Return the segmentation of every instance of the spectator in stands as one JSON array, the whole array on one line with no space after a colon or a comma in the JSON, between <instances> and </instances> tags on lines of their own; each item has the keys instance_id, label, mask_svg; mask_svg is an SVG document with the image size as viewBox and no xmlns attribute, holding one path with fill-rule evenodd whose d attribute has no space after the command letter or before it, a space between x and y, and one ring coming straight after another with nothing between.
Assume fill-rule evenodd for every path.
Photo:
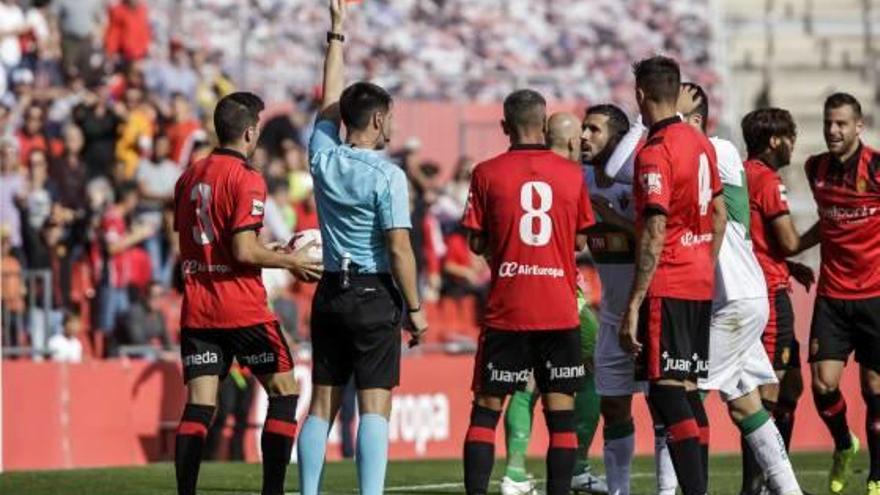
<instances>
[{"instance_id":1,"label":"spectator in stands","mask_svg":"<svg viewBox=\"0 0 880 495\"><path fill-rule=\"evenodd\" d=\"M109 7L108 14L108 23L104 41L105 53L110 60L115 66L120 62L131 62L145 58L148 54L152 36L150 28L148 11L146 3L139 0L122 0Z\"/></svg>"},{"instance_id":2,"label":"spectator in stands","mask_svg":"<svg viewBox=\"0 0 880 495\"><path fill-rule=\"evenodd\" d=\"M161 310L160 304L165 294L165 290L162 284L157 281L152 281L148 286L146 290L141 293L124 318L117 330L117 343L121 345L144 346L151 346L158 350L169 352L172 348L172 343L166 325L165 317Z\"/></svg>"},{"instance_id":3,"label":"spectator in stands","mask_svg":"<svg viewBox=\"0 0 880 495\"><path fill-rule=\"evenodd\" d=\"M84 214L86 209L86 199L85 188L88 175L85 163L82 158L85 141L81 129L74 124L67 124L63 130L63 146L61 155L50 163L50 171L56 190L56 199L60 205L79 214Z\"/></svg>"},{"instance_id":4,"label":"spectator in stands","mask_svg":"<svg viewBox=\"0 0 880 495\"><path fill-rule=\"evenodd\" d=\"M475 296L478 301L477 307L480 311L485 305L487 299L490 279L491 275L490 270L484 258L476 255L469 249L467 241L467 231L459 227L446 238L447 251L443 264L443 287L442 292L444 296L456 299L468 296ZM482 319L480 314L477 319Z\"/></svg>"},{"instance_id":5,"label":"spectator in stands","mask_svg":"<svg viewBox=\"0 0 880 495\"><path fill-rule=\"evenodd\" d=\"M111 105L108 91L105 87L86 93L83 103L73 109L73 120L83 132L85 140L83 152L83 157L88 172L87 176L91 178L102 176L111 177L115 160L115 148L117 129L121 122L121 118Z\"/></svg>"},{"instance_id":6,"label":"spectator in stands","mask_svg":"<svg viewBox=\"0 0 880 495\"><path fill-rule=\"evenodd\" d=\"M99 303L98 328L101 333L97 337L99 353L104 347L103 337L112 336L119 318L130 308L129 288L134 267L132 265L132 250L155 233L155 226L142 223L134 223L129 227L127 220L138 205L139 198L136 186L130 183L124 183L119 187L117 201L105 211L101 218L99 231L103 257L103 266L98 296Z\"/></svg>"},{"instance_id":7,"label":"spectator in stands","mask_svg":"<svg viewBox=\"0 0 880 495\"><path fill-rule=\"evenodd\" d=\"M26 164L32 150L40 150L49 153L49 140L46 135L44 126L45 122L44 117L45 113L42 107L32 103L26 110L24 116L24 122L22 127L17 134L19 152L22 161Z\"/></svg>"},{"instance_id":8,"label":"spectator in stands","mask_svg":"<svg viewBox=\"0 0 880 495\"><path fill-rule=\"evenodd\" d=\"M104 0L53 0L53 6L61 36L62 63L65 73L75 70L84 76L87 81L92 81L95 68L92 63L93 45L102 24L104 15Z\"/></svg>"},{"instance_id":9,"label":"spectator in stands","mask_svg":"<svg viewBox=\"0 0 880 495\"><path fill-rule=\"evenodd\" d=\"M43 226L50 215L53 203L56 197L56 188L49 181L47 153L41 149L33 149L28 158L28 181L27 186L19 200L24 203L27 211L27 221L31 229L39 231Z\"/></svg>"},{"instance_id":10,"label":"spectator in stands","mask_svg":"<svg viewBox=\"0 0 880 495\"><path fill-rule=\"evenodd\" d=\"M190 102L192 100L179 93L175 93L172 97L172 118L166 130L170 143L170 158L180 166L184 167L189 164L195 141L199 138L200 122L193 116Z\"/></svg>"},{"instance_id":11,"label":"spectator in stands","mask_svg":"<svg viewBox=\"0 0 880 495\"><path fill-rule=\"evenodd\" d=\"M22 56L19 37L27 32L27 25L25 19L24 12L16 0L0 0L0 66L5 67L5 72L9 73L20 64Z\"/></svg>"},{"instance_id":12,"label":"spectator in stands","mask_svg":"<svg viewBox=\"0 0 880 495\"><path fill-rule=\"evenodd\" d=\"M82 361L83 357L83 348L80 336L83 327L80 315L72 311L67 311L64 316L63 321L62 332L55 335L50 338L48 344L48 351L52 361L70 363L78 363Z\"/></svg>"},{"instance_id":13,"label":"spectator in stands","mask_svg":"<svg viewBox=\"0 0 880 495\"><path fill-rule=\"evenodd\" d=\"M462 218L469 194L470 180L473 169L476 164L470 157L461 157L458 161L454 177L443 189L442 193L435 206L434 211L441 223L445 232L450 232L450 227L454 228Z\"/></svg>"},{"instance_id":14,"label":"spectator in stands","mask_svg":"<svg viewBox=\"0 0 880 495\"><path fill-rule=\"evenodd\" d=\"M21 259L21 234L20 217L16 211L15 199L26 189L26 176L22 167L17 146L17 141L13 138L3 138L0 142L0 214L2 214L2 222L9 228L9 240L12 252Z\"/></svg>"},{"instance_id":15,"label":"spectator in stands","mask_svg":"<svg viewBox=\"0 0 880 495\"><path fill-rule=\"evenodd\" d=\"M179 38L175 37L171 39L169 50L170 60L161 62L155 65L149 73L153 79L148 83L148 87L160 97L165 100L169 99L172 95L179 94L188 101L195 101L199 80L199 76L193 67L191 55Z\"/></svg>"},{"instance_id":16,"label":"spectator in stands","mask_svg":"<svg viewBox=\"0 0 880 495\"><path fill-rule=\"evenodd\" d=\"M134 86L130 86L125 90L124 121L119 130L119 134L116 144L116 160L122 165L122 170L117 170L115 175L125 181L132 180L135 175L138 163L142 156L148 156L155 131L156 110L145 99L144 90Z\"/></svg>"},{"instance_id":17,"label":"spectator in stands","mask_svg":"<svg viewBox=\"0 0 880 495\"><path fill-rule=\"evenodd\" d=\"M141 199L137 218L139 223L153 227L155 231L153 235L145 241L144 246L151 258L152 279L167 287L171 285L172 269L170 255L162 225L164 206L173 200L175 185L183 170L169 158L170 144L167 135L159 135L154 138L152 146L152 156L148 159L142 159L138 165L135 178Z\"/></svg>"},{"instance_id":18,"label":"spectator in stands","mask_svg":"<svg viewBox=\"0 0 880 495\"><path fill-rule=\"evenodd\" d=\"M2 307L2 316L3 342L5 346L17 346L21 344L24 330L24 319L26 288L23 280L21 263L12 253L9 228L7 225L0 225L0 273L0 307Z\"/></svg>"}]
</instances>

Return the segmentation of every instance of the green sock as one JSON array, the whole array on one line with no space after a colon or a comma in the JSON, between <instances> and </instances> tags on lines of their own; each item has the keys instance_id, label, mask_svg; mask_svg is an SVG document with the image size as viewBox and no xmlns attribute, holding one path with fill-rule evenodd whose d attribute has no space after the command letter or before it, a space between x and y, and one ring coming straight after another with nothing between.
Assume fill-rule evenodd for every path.
<instances>
[{"instance_id":1,"label":"green sock","mask_svg":"<svg viewBox=\"0 0 880 495\"><path fill-rule=\"evenodd\" d=\"M538 397L535 393L522 391L524 392L517 392L511 396L505 415L505 434L507 457L505 476L517 482L524 481L528 479L525 463L528 445L530 439L534 406Z\"/></svg>"},{"instance_id":2,"label":"green sock","mask_svg":"<svg viewBox=\"0 0 880 495\"><path fill-rule=\"evenodd\" d=\"M577 457L575 473L582 473L589 466L588 458L588 451L595 435L600 417L600 398L596 391L594 378L592 374L587 374L584 378L582 386L576 395L575 404L576 436L578 440Z\"/></svg>"}]
</instances>

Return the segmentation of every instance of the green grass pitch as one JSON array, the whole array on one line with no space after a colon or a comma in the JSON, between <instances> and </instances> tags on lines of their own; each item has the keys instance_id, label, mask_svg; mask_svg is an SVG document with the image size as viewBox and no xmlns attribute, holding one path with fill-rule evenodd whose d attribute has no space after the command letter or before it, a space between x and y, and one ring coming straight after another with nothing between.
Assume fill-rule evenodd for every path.
<instances>
[{"instance_id":1,"label":"green grass pitch","mask_svg":"<svg viewBox=\"0 0 880 495\"><path fill-rule=\"evenodd\" d=\"M143 467L106 469L7 473L0 475L0 493L7 495L175 495L173 465L164 463ZM386 494L463 494L461 482L461 461L449 461L416 461L391 463L386 482ZM229 495L260 494L260 466L253 464L227 463L205 463L201 469L199 494ZM827 493L825 480L830 462L829 454L798 454L793 456L796 471L804 489L811 493ZM737 456L716 456L710 462L710 494L715 495L737 495L740 483L740 462ZM325 494L357 494L355 467L351 461L327 464L323 488ZM651 495L654 485L652 458L638 458L633 468L633 495ZM863 454L856 463L855 472L844 494L863 494L867 460ZM296 493L297 483L296 466L291 466L288 477L288 494ZM530 460L530 467L535 477L542 478L544 470L541 459ZM498 480L504 460L498 459L493 480ZM498 483L494 483L491 492L498 493ZM601 465L594 462L594 469L601 473Z\"/></svg>"}]
</instances>

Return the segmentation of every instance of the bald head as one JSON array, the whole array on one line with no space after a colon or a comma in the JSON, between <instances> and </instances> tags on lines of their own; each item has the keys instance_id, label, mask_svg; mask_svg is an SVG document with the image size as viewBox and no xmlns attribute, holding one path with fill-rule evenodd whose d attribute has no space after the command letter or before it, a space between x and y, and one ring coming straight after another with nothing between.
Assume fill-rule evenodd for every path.
<instances>
[{"instance_id":1,"label":"bald head","mask_svg":"<svg viewBox=\"0 0 880 495\"><path fill-rule=\"evenodd\" d=\"M554 152L572 161L579 161L580 151L581 122L575 115L569 112L556 112L548 119L547 143Z\"/></svg>"}]
</instances>

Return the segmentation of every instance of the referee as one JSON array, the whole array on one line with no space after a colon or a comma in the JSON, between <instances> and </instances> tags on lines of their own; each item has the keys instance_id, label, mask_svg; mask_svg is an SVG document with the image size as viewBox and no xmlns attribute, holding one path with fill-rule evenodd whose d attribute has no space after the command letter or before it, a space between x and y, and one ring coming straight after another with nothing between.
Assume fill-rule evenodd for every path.
<instances>
[{"instance_id":1,"label":"referee","mask_svg":"<svg viewBox=\"0 0 880 495\"><path fill-rule=\"evenodd\" d=\"M309 146L309 158L321 227L325 273L318 286L312 307L313 389L310 411L298 439L300 491L303 495L318 495L329 429L340 405L342 392L353 373L357 388L360 417L357 439L356 456L360 494L382 495L388 447L388 422L391 406L391 389L399 384L401 341L400 329L405 306L414 327L412 345L416 344L427 329L417 290L416 268L410 237L411 226L407 180L403 171L380 152L390 140L392 128L392 99L384 89L366 82L357 82L344 90L343 45L345 41L342 31L346 0L330 0L332 27L327 36L328 47L324 67L323 102ZM340 119L347 129L345 143L340 141Z\"/></svg>"}]
</instances>

